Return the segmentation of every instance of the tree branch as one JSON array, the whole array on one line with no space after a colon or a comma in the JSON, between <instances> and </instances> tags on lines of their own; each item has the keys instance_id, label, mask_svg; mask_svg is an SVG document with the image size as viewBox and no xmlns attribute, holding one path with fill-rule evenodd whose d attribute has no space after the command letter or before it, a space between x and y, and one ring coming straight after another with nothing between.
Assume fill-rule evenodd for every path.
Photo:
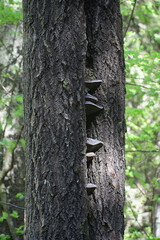
<instances>
[{"instance_id":1,"label":"tree branch","mask_svg":"<svg viewBox=\"0 0 160 240\"><path fill-rule=\"evenodd\" d=\"M136 215L135 211L132 206L132 204L128 201L127 200L127 204L129 208L130 208L134 218L139 226L141 228L139 229L143 229L142 230L147 237L149 237L148 233L147 232L142 226L139 222L138 219L137 215Z\"/></svg>"},{"instance_id":2,"label":"tree branch","mask_svg":"<svg viewBox=\"0 0 160 240\"><path fill-rule=\"evenodd\" d=\"M126 82L126 85L130 85L144 87L142 88L151 89L142 85L136 84L134 84Z\"/></svg>"},{"instance_id":3,"label":"tree branch","mask_svg":"<svg viewBox=\"0 0 160 240\"><path fill-rule=\"evenodd\" d=\"M0 179L0 185L4 180L4 179L7 175L10 170L12 170L13 167L15 162L15 158L14 154L18 144L20 140L21 136L24 126L24 124L21 128L20 132L17 139L16 144L12 151L11 163L9 167L6 169L5 168L3 172L2 170L2 175Z\"/></svg>"},{"instance_id":4,"label":"tree branch","mask_svg":"<svg viewBox=\"0 0 160 240\"><path fill-rule=\"evenodd\" d=\"M137 0L135 0L134 3L134 4L131 14L128 24L128 26L126 28L124 36L125 37L128 30L130 26L131 21L133 17L134 11L136 6Z\"/></svg>"},{"instance_id":5,"label":"tree branch","mask_svg":"<svg viewBox=\"0 0 160 240\"><path fill-rule=\"evenodd\" d=\"M159 153L160 151L160 150L153 150L149 151L145 150L131 150L129 151L124 151L127 152L137 152L150 153Z\"/></svg>"},{"instance_id":6,"label":"tree branch","mask_svg":"<svg viewBox=\"0 0 160 240\"><path fill-rule=\"evenodd\" d=\"M1 201L0 200L0 204L4 204L10 206L8 207L13 207L11 206L24 210L26 209L23 207L18 206L14 204L8 203Z\"/></svg>"}]
</instances>

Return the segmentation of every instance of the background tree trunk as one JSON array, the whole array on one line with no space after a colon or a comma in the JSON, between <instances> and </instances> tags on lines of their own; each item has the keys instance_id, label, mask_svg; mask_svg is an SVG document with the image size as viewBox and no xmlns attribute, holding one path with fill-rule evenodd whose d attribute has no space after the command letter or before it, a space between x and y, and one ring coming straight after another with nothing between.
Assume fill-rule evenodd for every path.
<instances>
[{"instance_id":1,"label":"background tree trunk","mask_svg":"<svg viewBox=\"0 0 160 240\"><path fill-rule=\"evenodd\" d=\"M83 240L123 239L124 171L125 164L124 159L124 133L125 129L124 114L124 99L125 95L124 78L124 67L122 33L122 28L119 1L95 1L85 1L80 0L70 1L51 1L41 0L33 1L23 0L24 18L24 109L26 144L26 163L27 168L26 179L26 240L68 239ZM96 93L98 99L104 110L97 116L85 117L85 79L91 79L102 78L102 84ZM103 141L104 145L96 155L95 159L87 167L85 155L86 149L86 137L92 137ZM87 195L85 186L87 182L95 183L97 188L93 194ZM87 136L86 133L86 121L87 123Z\"/></svg>"}]
</instances>

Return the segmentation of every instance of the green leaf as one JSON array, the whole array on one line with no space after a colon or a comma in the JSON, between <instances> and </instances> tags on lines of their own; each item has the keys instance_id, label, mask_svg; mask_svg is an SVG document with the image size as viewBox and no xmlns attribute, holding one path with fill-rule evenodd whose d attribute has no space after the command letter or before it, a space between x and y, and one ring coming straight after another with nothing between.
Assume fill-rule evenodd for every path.
<instances>
[{"instance_id":1,"label":"green leaf","mask_svg":"<svg viewBox=\"0 0 160 240\"><path fill-rule=\"evenodd\" d=\"M7 212L2 212L2 215L3 219L7 219L8 216Z\"/></svg>"},{"instance_id":2,"label":"green leaf","mask_svg":"<svg viewBox=\"0 0 160 240\"><path fill-rule=\"evenodd\" d=\"M24 195L21 193L17 193L16 196L17 198L22 199L24 198Z\"/></svg>"},{"instance_id":3,"label":"green leaf","mask_svg":"<svg viewBox=\"0 0 160 240\"><path fill-rule=\"evenodd\" d=\"M0 217L0 222L3 222L6 218L7 220L8 215L6 211L5 213L3 210L2 215L2 217Z\"/></svg>"},{"instance_id":4,"label":"green leaf","mask_svg":"<svg viewBox=\"0 0 160 240\"><path fill-rule=\"evenodd\" d=\"M16 228L16 234L24 234L24 230L22 229L24 229L24 225L22 225L18 228Z\"/></svg>"},{"instance_id":5,"label":"green leaf","mask_svg":"<svg viewBox=\"0 0 160 240\"><path fill-rule=\"evenodd\" d=\"M0 240L3 240L10 239L10 236L9 235L1 234L0 235Z\"/></svg>"},{"instance_id":6,"label":"green leaf","mask_svg":"<svg viewBox=\"0 0 160 240\"><path fill-rule=\"evenodd\" d=\"M18 212L17 211L13 211L10 215L11 216L14 218L18 218L19 216L18 217Z\"/></svg>"}]
</instances>

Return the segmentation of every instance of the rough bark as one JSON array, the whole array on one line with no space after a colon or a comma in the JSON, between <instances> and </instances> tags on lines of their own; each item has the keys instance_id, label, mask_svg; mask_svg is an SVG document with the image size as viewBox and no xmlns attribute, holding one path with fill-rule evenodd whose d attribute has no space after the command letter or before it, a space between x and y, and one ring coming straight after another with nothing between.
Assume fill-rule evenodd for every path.
<instances>
[{"instance_id":1,"label":"rough bark","mask_svg":"<svg viewBox=\"0 0 160 240\"><path fill-rule=\"evenodd\" d=\"M84 240L123 239L124 170L124 98L125 94L124 81L124 65L121 18L118 1L97 1L87 1L77 0L71 1L23 0L24 18L24 108L26 143L26 240L42 240L53 239ZM97 116L85 117L85 79L96 79L96 77L103 80L101 87L95 92L104 110ZM85 157L86 147L86 137L92 137L104 141L104 146L96 154L96 158L87 166ZM93 194L87 195L85 186L87 182L95 183L97 187ZM86 133L86 121L87 123L87 136Z\"/></svg>"},{"instance_id":2,"label":"rough bark","mask_svg":"<svg viewBox=\"0 0 160 240\"><path fill-rule=\"evenodd\" d=\"M85 165L84 157L86 137L85 130L84 87L85 59L86 46L85 19L83 8L83 1L50 1L39 0L35 1L25 0L23 4L24 12L24 43L25 47L24 64L24 111L26 130L26 159L27 163L26 182L26 239L38 240L57 239L87 239L87 196L85 188Z\"/></svg>"},{"instance_id":3,"label":"rough bark","mask_svg":"<svg viewBox=\"0 0 160 240\"><path fill-rule=\"evenodd\" d=\"M123 217L125 170L124 150L125 138L125 121L124 117L125 101L125 68L123 51L122 28L122 23L119 2L117 1L98 1L87 0L85 6L87 18L87 37L88 41L87 66L93 77L94 78L103 80L102 84L97 90L96 95L99 100L99 103L104 107L104 111L94 118L88 119L87 126L87 136L103 141L105 145L99 151L96 157L88 169L88 181L93 182L98 186L95 194L90 196L89 203L89 227L90 239L101 240L110 239L114 240L123 239L123 234L124 228Z\"/></svg>"}]
</instances>

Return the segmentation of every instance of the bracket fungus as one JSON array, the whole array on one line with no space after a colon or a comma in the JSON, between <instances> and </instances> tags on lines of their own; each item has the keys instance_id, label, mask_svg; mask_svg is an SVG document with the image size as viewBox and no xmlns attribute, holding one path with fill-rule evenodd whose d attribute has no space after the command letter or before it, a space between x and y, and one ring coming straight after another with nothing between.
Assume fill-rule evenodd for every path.
<instances>
[{"instance_id":1,"label":"bracket fungus","mask_svg":"<svg viewBox=\"0 0 160 240\"><path fill-rule=\"evenodd\" d=\"M97 155L93 152L88 152L87 154L86 152L87 162L90 162L93 158L94 157Z\"/></svg>"},{"instance_id":2,"label":"bracket fungus","mask_svg":"<svg viewBox=\"0 0 160 240\"><path fill-rule=\"evenodd\" d=\"M92 101L90 102L97 103L98 101L98 99L94 96L88 93L87 92L85 99L88 101Z\"/></svg>"},{"instance_id":3,"label":"bracket fungus","mask_svg":"<svg viewBox=\"0 0 160 240\"><path fill-rule=\"evenodd\" d=\"M99 87L102 82L102 80L93 80L89 81L85 81L86 87L92 92L93 92Z\"/></svg>"},{"instance_id":4,"label":"bracket fungus","mask_svg":"<svg viewBox=\"0 0 160 240\"><path fill-rule=\"evenodd\" d=\"M87 193L90 194L94 192L94 191L97 187L95 184L89 183L86 185Z\"/></svg>"},{"instance_id":5,"label":"bracket fungus","mask_svg":"<svg viewBox=\"0 0 160 240\"><path fill-rule=\"evenodd\" d=\"M95 152L96 151L103 146L103 142L95 139L89 138L87 138L87 152Z\"/></svg>"},{"instance_id":6,"label":"bracket fungus","mask_svg":"<svg viewBox=\"0 0 160 240\"><path fill-rule=\"evenodd\" d=\"M103 106L98 105L90 101L86 101L85 103L86 109L86 115L90 115L98 112L103 109Z\"/></svg>"}]
</instances>

